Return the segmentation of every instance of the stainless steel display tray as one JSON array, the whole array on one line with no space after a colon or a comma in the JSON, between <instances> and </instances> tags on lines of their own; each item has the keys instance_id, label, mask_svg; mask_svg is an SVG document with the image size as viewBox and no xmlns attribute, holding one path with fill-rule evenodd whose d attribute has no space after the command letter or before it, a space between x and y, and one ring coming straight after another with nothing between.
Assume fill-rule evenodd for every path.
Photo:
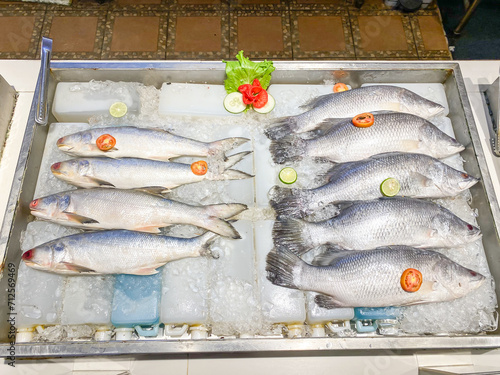
<instances>
[{"instance_id":1,"label":"stainless steel display tray","mask_svg":"<svg viewBox=\"0 0 500 375\"><path fill-rule=\"evenodd\" d=\"M298 62L275 62L276 70L273 74L273 83L290 84L321 84L326 80L340 80L355 87L365 83L443 83L450 107L450 114L456 137L467 148L462 153L467 171L472 175L481 177L481 182L472 188L472 207L478 210L478 221L483 233L483 241L489 266L496 283L496 296L500 300L500 246L498 233L500 228L500 212L465 88L459 65L453 62L409 63L388 63ZM74 356L143 353L201 353L315 351L383 349L406 350L460 348L500 348L500 329L481 335L396 337L300 338L228 338L200 340L168 340L134 341L38 343L16 344L16 357ZM224 64L212 62L52 62L48 84L48 102L50 107L57 82L72 81L106 80L139 82L159 88L163 82L221 83L225 77ZM31 219L28 206L33 196L48 128L35 124L36 103L34 102L29 116L1 233L0 252L3 256L2 270L4 274L0 282L1 291L0 314L6 317L8 313L8 270L6 266L10 263L20 264L20 235ZM2 356L8 356L10 326L6 319L0 319L0 345ZM38 84L35 94L36 99L41 89ZM49 118L49 122L55 122L55 118Z\"/></svg>"}]
</instances>

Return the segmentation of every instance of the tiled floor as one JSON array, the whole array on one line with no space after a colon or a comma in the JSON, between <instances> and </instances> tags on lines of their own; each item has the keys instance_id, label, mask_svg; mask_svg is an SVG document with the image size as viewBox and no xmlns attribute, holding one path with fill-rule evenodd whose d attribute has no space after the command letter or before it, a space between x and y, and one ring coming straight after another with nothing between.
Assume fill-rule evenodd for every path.
<instances>
[{"instance_id":1,"label":"tiled floor","mask_svg":"<svg viewBox=\"0 0 500 375\"><path fill-rule=\"evenodd\" d=\"M6 1L0 0L0 58L34 59L38 57L41 35L53 38L53 59L197 59L211 60L232 59L240 49L252 58L283 59L451 59L438 10L434 5L414 13L402 13L386 7L382 0L366 0L360 10L353 6L353 0L113 0L100 5L95 0L73 0L72 6Z\"/></svg>"}]
</instances>

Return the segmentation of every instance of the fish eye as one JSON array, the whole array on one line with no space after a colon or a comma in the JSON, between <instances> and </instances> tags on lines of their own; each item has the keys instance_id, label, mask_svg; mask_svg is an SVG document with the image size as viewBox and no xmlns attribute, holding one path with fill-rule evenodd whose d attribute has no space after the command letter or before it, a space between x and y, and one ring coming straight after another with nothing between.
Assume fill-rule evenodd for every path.
<instances>
[{"instance_id":1,"label":"fish eye","mask_svg":"<svg viewBox=\"0 0 500 375\"><path fill-rule=\"evenodd\" d=\"M471 231L475 228L470 224L467 224L467 228Z\"/></svg>"},{"instance_id":2,"label":"fish eye","mask_svg":"<svg viewBox=\"0 0 500 375\"><path fill-rule=\"evenodd\" d=\"M461 173L461 176L464 178L469 178L469 175L466 173Z\"/></svg>"},{"instance_id":3,"label":"fish eye","mask_svg":"<svg viewBox=\"0 0 500 375\"><path fill-rule=\"evenodd\" d=\"M29 260L33 258L34 254L34 250L32 249L27 251L22 254L22 259L25 260Z\"/></svg>"},{"instance_id":4,"label":"fish eye","mask_svg":"<svg viewBox=\"0 0 500 375\"><path fill-rule=\"evenodd\" d=\"M53 170L59 170L61 166L61 163L59 162L57 162L55 163L51 166L52 171Z\"/></svg>"},{"instance_id":5,"label":"fish eye","mask_svg":"<svg viewBox=\"0 0 500 375\"><path fill-rule=\"evenodd\" d=\"M32 209L36 208L37 207L39 203L39 199L37 199L33 200L29 205L29 208Z\"/></svg>"}]
</instances>

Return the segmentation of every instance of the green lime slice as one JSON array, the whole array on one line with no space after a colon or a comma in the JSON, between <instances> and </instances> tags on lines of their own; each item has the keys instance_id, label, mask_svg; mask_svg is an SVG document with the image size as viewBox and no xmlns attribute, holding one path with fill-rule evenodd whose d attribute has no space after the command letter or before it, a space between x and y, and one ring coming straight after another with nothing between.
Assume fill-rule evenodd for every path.
<instances>
[{"instance_id":1,"label":"green lime slice","mask_svg":"<svg viewBox=\"0 0 500 375\"><path fill-rule=\"evenodd\" d=\"M293 168L289 167L284 167L279 173L279 177L280 181L286 184L293 184L297 179L297 173Z\"/></svg>"},{"instance_id":2,"label":"green lime slice","mask_svg":"<svg viewBox=\"0 0 500 375\"><path fill-rule=\"evenodd\" d=\"M116 102L112 104L109 109L109 114L110 112L111 116L119 118L119 117L123 117L127 112L128 109L126 104L122 102Z\"/></svg>"},{"instance_id":3,"label":"green lime slice","mask_svg":"<svg viewBox=\"0 0 500 375\"><path fill-rule=\"evenodd\" d=\"M392 197L396 195L397 195L400 190L400 183L394 178L387 178L381 183L380 188L382 194L387 197Z\"/></svg>"}]
</instances>

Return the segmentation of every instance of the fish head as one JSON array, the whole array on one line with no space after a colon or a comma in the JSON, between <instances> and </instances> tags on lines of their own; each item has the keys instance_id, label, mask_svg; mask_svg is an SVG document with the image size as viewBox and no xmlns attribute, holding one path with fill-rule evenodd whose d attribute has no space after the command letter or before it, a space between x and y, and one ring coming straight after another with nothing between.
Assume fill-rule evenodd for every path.
<instances>
[{"instance_id":1,"label":"fish head","mask_svg":"<svg viewBox=\"0 0 500 375\"><path fill-rule=\"evenodd\" d=\"M55 194L53 195L36 199L31 202L29 206L32 215L44 219L56 218L63 212L67 210L70 204L70 196L66 194Z\"/></svg>"},{"instance_id":2,"label":"fish head","mask_svg":"<svg viewBox=\"0 0 500 375\"><path fill-rule=\"evenodd\" d=\"M440 162L435 162L428 168L427 172L430 178L429 181L433 181L438 189L442 191L443 196L454 196L465 190L469 189L476 184L479 180L465 172L460 171L450 167Z\"/></svg>"},{"instance_id":3,"label":"fish head","mask_svg":"<svg viewBox=\"0 0 500 375\"><path fill-rule=\"evenodd\" d=\"M92 166L89 160L85 159L74 159L52 164L51 168L51 172L58 178L69 183L76 184L79 186L88 187L92 187L96 184L85 185L86 182L90 181L89 176L92 176Z\"/></svg>"},{"instance_id":4,"label":"fish head","mask_svg":"<svg viewBox=\"0 0 500 375\"><path fill-rule=\"evenodd\" d=\"M36 247L26 251L22 254L22 258L26 265L32 268L45 271L55 271L61 268L67 268L64 266L65 250L65 246L63 242L57 240Z\"/></svg>"},{"instance_id":5,"label":"fish head","mask_svg":"<svg viewBox=\"0 0 500 375\"><path fill-rule=\"evenodd\" d=\"M484 276L477 272L462 266L454 262L447 258L442 258L433 266L433 272L436 282L434 288L437 292L443 295L447 295L453 298L459 298L464 296L471 291L476 289L482 285L486 279Z\"/></svg>"},{"instance_id":6,"label":"fish head","mask_svg":"<svg viewBox=\"0 0 500 375\"><path fill-rule=\"evenodd\" d=\"M444 111L444 107L441 105L432 101L428 100L413 92L409 90L402 89L399 97L399 101L400 111L414 114L420 117L426 118L430 118L442 114Z\"/></svg>"},{"instance_id":7,"label":"fish head","mask_svg":"<svg viewBox=\"0 0 500 375\"><path fill-rule=\"evenodd\" d=\"M72 154L79 154L97 149L97 148L92 131L93 130L87 130L85 131L79 132L72 134L59 138L56 144L59 149L64 152Z\"/></svg>"},{"instance_id":8,"label":"fish head","mask_svg":"<svg viewBox=\"0 0 500 375\"><path fill-rule=\"evenodd\" d=\"M462 144L455 139L449 136L445 133L440 130L431 123L427 121L420 129L420 137L424 144L429 145L430 150L436 158L442 158L461 152L466 148Z\"/></svg>"},{"instance_id":9,"label":"fish head","mask_svg":"<svg viewBox=\"0 0 500 375\"><path fill-rule=\"evenodd\" d=\"M435 239L435 245L438 247L442 246L451 247L465 245L463 244L471 243L481 238L482 234L479 228L462 220L447 210L444 210L436 215L432 220L430 237Z\"/></svg>"}]
</instances>

